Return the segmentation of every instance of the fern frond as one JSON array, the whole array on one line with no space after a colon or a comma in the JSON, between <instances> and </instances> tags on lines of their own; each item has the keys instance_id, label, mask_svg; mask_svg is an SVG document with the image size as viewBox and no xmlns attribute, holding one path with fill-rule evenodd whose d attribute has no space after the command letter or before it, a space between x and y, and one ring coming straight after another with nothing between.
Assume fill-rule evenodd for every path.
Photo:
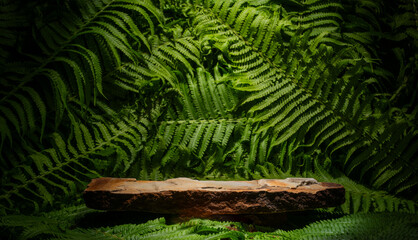
<instances>
[{"instance_id":1,"label":"fern frond","mask_svg":"<svg viewBox=\"0 0 418 240\"><path fill-rule=\"evenodd\" d=\"M3 65L0 67L0 71L5 71L4 66L9 60L13 52L11 51L13 46L17 43L21 29L27 27L29 24L29 22L25 15L27 14L26 9L20 7L18 3L11 1L2 1L0 8L0 20L1 18L0 27L0 63Z\"/></svg>"},{"instance_id":2,"label":"fern frond","mask_svg":"<svg viewBox=\"0 0 418 240\"><path fill-rule=\"evenodd\" d=\"M230 113L228 109L233 108L234 101L227 103L231 97L227 87L222 84L217 85L213 76L202 68L198 68L195 77L188 75L186 76L187 84L181 82L179 91L180 95L180 101L169 105L168 114L164 118L159 121L158 135L150 147L151 158L161 159L162 167L170 168L174 166L181 167L183 163L187 165L192 164L192 158L203 159L211 148L211 152L217 148L223 149L227 147L232 135L235 131L235 125L244 120ZM181 159L187 160L181 164Z\"/></svg>"},{"instance_id":3,"label":"fern frond","mask_svg":"<svg viewBox=\"0 0 418 240\"><path fill-rule=\"evenodd\" d=\"M9 183L2 188L0 197L1 205L6 208L12 208L14 205L11 199L19 199L25 202L30 202L36 206L36 202L42 203L42 207L49 205L53 205L55 197L50 190L56 189L68 197L73 196L76 190L84 186L84 179L101 176L98 172L104 169L111 171L126 172L136 158L136 153L141 149L141 145L146 139L146 126L141 123L127 125L121 121L112 125L105 125L98 123L91 129L78 122L73 122L74 137L72 141L68 140L67 142L57 133L52 134L54 148L46 149L40 152L32 153L29 157L34 163L30 165L20 165L15 168L15 172L7 177ZM111 163L111 160L101 160L97 157L103 156L102 152L112 150L116 155L117 162Z\"/></svg>"},{"instance_id":4,"label":"fern frond","mask_svg":"<svg viewBox=\"0 0 418 240\"><path fill-rule=\"evenodd\" d=\"M36 1L25 7L5 0L0 4L0 58L1 63L0 118L0 164L4 174L1 181L0 198L0 214L37 211L58 207L77 198L89 179L101 175L157 180L180 176L217 180L301 177L313 177L319 181L340 183L346 187L346 203L339 207L322 211L351 213L364 212L401 212L416 213L417 165L416 157L418 146L416 125L417 107L415 46L416 34L416 6L408 0L400 0L399 4L360 0L354 2L327 0L288 1L223 0L171 1L127 0L65 1L60 11L52 11L58 4L50 1L40 6ZM248 233L245 224L195 220L182 224L166 225L163 219L146 223L84 228L71 217L79 212L68 211L32 216L21 222L19 217L1 218L6 232L20 233L21 238L96 239L142 238L159 239L241 239L308 238L317 233L322 238L359 237L356 231L348 235L338 230L345 226L339 222L313 225L304 229L266 233ZM381 224L379 215L365 214L365 218L379 222L358 230L367 234ZM345 228L352 226L350 218L358 215L348 215Z\"/></svg>"},{"instance_id":5,"label":"fern frond","mask_svg":"<svg viewBox=\"0 0 418 240\"><path fill-rule=\"evenodd\" d=\"M150 15L154 17L160 22L164 21L161 12L148 1L143 0L139 1L105 0L94 3L84 3L80 5L80 12L67 11L60 19L47 24L40 29L35 38L44 56L33 63L34 67L25 72L13 67L7 69L2 77L2 83L5 87L1 93L0 101L3 119L8 119L6 127L11 129L10 124L15 125L17 135L26 134L33 131L33 120L39 119L33 116L31 109L35 106L39 109L42 120L41 124L45 127L45 108L55 112L56 123L61 122L64 112L67 108L68 94L75 94L82 103L89 105L92 99L95 104L99 94L103 95L103 83L102 74L109 59L116 66L121 64L121 54L133 61L138 61L139 55L131 46L132 40L143 41L150 48L142 33L142 29L127 12L134 12L147 19L153 32L154 28ZM55 98L55 106L47 106L44 102L46 97L40 95L38 89L45 89L42 91L51 91ZM82 41L92 42L92 38L105 44L105 46L99 48L92 44L83 46ZM41 80L51 83L49 89L45 83L33 90L32 85ZM23 109L27 109L27 123ZM16 109L16 113L6 110L12 108ZM42 127L40 136L42 140L44 127ZM106 55L110 55L108 59L100 59ZM23 100L16 102L15 98ZM126 34L132 38L125 37Z\"/></svg>"},{"instance_id":6,"label":"fern frond","mask_svg":"<svg viewBox=\"0 0 418 240\"><path fill-rule=\"evenodd\" d=\"M417 220L416 219L415 215L407 214L382 213L376 214L355 214L332 220L324 220L309 225L305 228L292 231L285 234L285 236L291 237L293 239L334 239L357 238L363 238L366 236L375 239L386 239L399 238L410 239L415 238L418 234L417 230L413 227Z\"/></svg>"},{"instance_id":7,"label":"fern frond","mask_svg":"<svg viewBox=\"0 0 418 240\"><path fill-rule=\"evenodd\" d=\"M27 239L40 236L55 239L128 239L132 238L139 239L248 239L275 239L279 238L300 239L312 239L361 238L374 236L378 239L385 239L398 238L413 239L418 236L415 225L417 224L416 215L400 213L360 213L340 217L335 215L333 219L319 220L301 228L287 231L281 229L271 232L253 232L263 227L256 226L249 226L236 222L220 222L208 220L194 219L180 224L168 225L164 218L159 218L140 224L125 224L107 227L85 228L77 227L74 220L88 214L82 207L77 207L49 213L39 216L14 215L0 218L0 226L23 227L23 231L19 234L21 239ZM64 231L63 227L75 227Z\"/></svg>"},{"instance_id":8,"label":"fern frond","mask_svg":"<svg viewBox=\"0 0 418 240\"><path fill-rule=\"evenodd\" d=\"M321 180L319 181L333 181L342 184L346 190L346 201L340 208L345 213L370 212L382 212L386 211L393 212L399 212L416 213L417 203L413 201L395 197L383 191L375 191L355 182L346 176L343 175L338 177L334 177L330 174L326 172L323 166L322 167L319 160L315 160L314 164L315 174L310 176Z\"/></svg>"},{"instance_id":9,"label":"fern frond","mask_svg":"<svg viewBox=\"0 0 418 240\"><path fill-rule=\"evenodd\" d=\"M367 158L376 163L380 161L376 151L385 154L395 154L396 150L382 146L373 151L374 144L381 144L386 137L376 125L389 123L382 117L368 117L367 112L369 102L362 99L368 93L364 91L367 81L362 82L362 68L367 61L367 55L365 61L353 61L345 48L335 52L333 47L320 42L327 34L320 34L312 39L312 31L306 31L287 29L294 32L290 39L289 46L279 48L279 45L269 44L272 31L279 36L286 37L286 33L276 30L279 21L284 21L277 16L272 18L263 13L251 7L246 7L247 11L241 8L252 31L248 31L242 28L241 22L237 26L225 24L225 16L216 12L196 11L191 13L195 18L195 28L202 41L209 40L214 48L218 49L228 57L231 68L237 70L228 77L235 89L243 91L255 91L243 102L251 107L249 113L254 114L254 119L262 124L257 132L272 130L277 137L274 145L279 145L285 141L304 135L307 142L312 146L323 149L326 153L335 155L344 149L351 149L348 158L355 159L353 153L362 149L361 159ZM397 173L393 171L382 176L375 186L382 186L381 182L390 182L396 174L411 176L406 178L411 180L412 175L407 168L401 169L397 167ZM271 48L277 48L271 51L278 52L275 57L267 57ZM370 149L365 150L358 146L373 143ZM212 26L216 26L216 30L208 32L202 29L208 29ZM408 136L413 139L414 133L409 131ZM411 162L410 158L403 160L403 163ZM248 11L255 11L254 15L250 16ZM308 43L314 43L314 47L309 48ZM311 16L323 16L320 12ZM332 12L329 16L337 16ZM391 144L398 140L392 139ZM359 53L352 51L355 55Z\"/></svg>"}]
</instances>

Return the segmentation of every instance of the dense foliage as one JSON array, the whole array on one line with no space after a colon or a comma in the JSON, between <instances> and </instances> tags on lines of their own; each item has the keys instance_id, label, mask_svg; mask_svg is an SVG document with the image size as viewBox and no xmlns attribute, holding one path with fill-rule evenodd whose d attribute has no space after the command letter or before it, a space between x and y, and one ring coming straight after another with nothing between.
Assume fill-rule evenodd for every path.
<instances>
[{"instance_id":1,"label":"dense foliage","mask_svg":"<svg viewBox=\"0 0 418 240\"><path fill-rule=\"evenodd\" d=\"M11 238L18 233L22 239L52 237L74 239L93 237L101 238L177 238L210 239L229 238L233 239L306 238L352 238L373 233L393 223L392 228L376 238L395 236L414 239L418 236L416 211L418 196L418 133L417 126L418 102L417 59L418 19L417 2L413 0L386 1L382 0L154 0L35 0L0 0L0 165L1 169L0 214L1 235ZM325 210L337 214L350 214L341 218L328 219L289 231L277 230L266 233L252 233L240 224L198 220L167 226L161 218L144 223L91 228L79 226L74 218L82 218L87 210L82 206L81 193L91 179L100 176L125 177L156 180L182 176L200 179L238 179L283 178L291 176L313 177L318 180L341 183L346 187L346 203L339 208Z\"/></svg>"}]
</instances>

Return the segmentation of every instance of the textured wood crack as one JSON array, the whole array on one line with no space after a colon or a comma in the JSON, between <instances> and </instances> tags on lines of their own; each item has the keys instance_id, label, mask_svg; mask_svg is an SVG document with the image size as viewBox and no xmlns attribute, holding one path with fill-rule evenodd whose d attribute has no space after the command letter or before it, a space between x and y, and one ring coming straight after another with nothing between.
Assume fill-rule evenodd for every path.
<instances>
[{"instance_id":1,"label":"textured wood crack","mask_svg":"<svg viewBox=\"0 0 418 240\"><path fill-rule=\"evenodd\" d=\"M343 186L335 183L322 183L310 178L266 179L247 181L199 181L186 178L179 178L162 181L138 181L132 178L123 179L113 178L98 178L92 180L84 192L84 197L87 207L105 210L124 210L150 212L154 213L175 214L192 217L205 217L215 215L229 214L233 215L242 214L270 214L338 206L344 202L345 191Z\"/></svg>"}]
</instances>

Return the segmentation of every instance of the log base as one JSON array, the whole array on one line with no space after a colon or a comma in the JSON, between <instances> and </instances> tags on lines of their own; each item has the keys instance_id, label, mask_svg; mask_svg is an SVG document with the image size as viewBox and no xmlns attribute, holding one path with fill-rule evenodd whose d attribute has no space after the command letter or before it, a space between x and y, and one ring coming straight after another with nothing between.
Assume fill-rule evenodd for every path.
<instances>
[{"instance_id":1,"label":"log base","mask_svg":"<svg viewBox=\"0 0 418 240\"><path fill-rule=\"evenodd\" d=\"M314 179L305 178L271 179L265 179L249 181L199 181L186 178L179 178L162 181L139 181L135 179L105 178L98 178L91 181L84 193L84 198L87 206L95 209L119 211L137 211L166 214L175 214L182 218L215 218L221 216L233 218L256 215L261 216L271 215L294 211L302 211L317 208L334 207L344 203L345 190L341 184L318 182Z\"/></svg>"}]
</instances>

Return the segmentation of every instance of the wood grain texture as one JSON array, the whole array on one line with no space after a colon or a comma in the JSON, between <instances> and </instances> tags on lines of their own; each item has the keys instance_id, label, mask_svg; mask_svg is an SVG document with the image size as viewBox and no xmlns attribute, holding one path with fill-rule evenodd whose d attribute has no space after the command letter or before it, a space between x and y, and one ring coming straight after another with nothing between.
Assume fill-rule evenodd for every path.
<instances>
[{"instance_id":1,"label":"wood grain texture","mask_svg":"<svg viewBox=\"0 0 418 240\"><path fill-rule=\"evenodd\" d=\"M240 214L270 214L338 206L344 202L345 191L343 186L335 183L322 183L312 179L265 179L249 181L200 181L187 178L179 178L162 181L138 181L132 178L98 178L92 180L84 192L84 197L87 207L104 210L130 210L156 213L175 214L185 216L200 217L229 214L235 215Z\"/></svg>"}]
</instances>

